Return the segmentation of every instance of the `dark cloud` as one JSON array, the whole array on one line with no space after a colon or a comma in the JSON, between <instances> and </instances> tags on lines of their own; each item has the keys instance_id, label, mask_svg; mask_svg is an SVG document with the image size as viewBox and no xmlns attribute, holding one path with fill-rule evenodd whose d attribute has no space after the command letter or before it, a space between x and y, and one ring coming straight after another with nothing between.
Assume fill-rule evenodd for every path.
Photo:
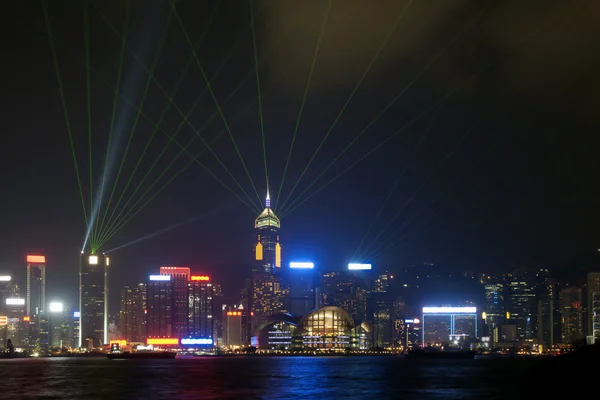
<instances>
[{"instance_id":1,"label":"dark cloud","mask_svg":"<svg viewBox=\"0 0 600 400\"><path fill-rule=\"evenodd\" d=\"M600 3L585 0L561 1L470 1L462 0L410 1L380 0L375 2L359 0L339 0L332 2L313 79L313 90L333 90L342 86L354 85L375 54L399 15L406 12L371 70L368 79L383 81L396 74L415 74L457 34L461 35L432 68L428 83L464 76L469 76L488 60L494 61L491 78L496 80L508 75L512 80L521 79L520 87L527 86L536 94L550 85L565 83L588 65L593 65L598 59L597 49L600 41L600 26L595 22L600 9ZM303 91L327 5L325 1L315 0L302 2L280 1L263 1L265 7L263 47L273 56L269 58L269 70L279 70L292 61L300 65L284 83L288 88Z\"/></svg>"},{"instance_id":2,"label":"dark cloud","mask_svg":"<svg viewBox=\"0 0 600 400\"><path fill-rule=\"evenodd\" d=\"M374 72L393 70L399 57L410 56L411 52L430 40L436 26L445 24L461 7L463 0L451 0L440 2L436 7L425 7L416 1L378 0L375 5L372 1L354 0L332 1L325 27L314 78L322 89L326 89L355 82L373 58L398 19L400 20L374 65ZM310 66L327 7L327 2L316 0L298 3L287 1L266 1L262 3L267 9L264 21L265 30L264 45L268 51L276 55L270 61L270 68L279 69L293 59L304 65ZM303 90L308 72L308 67L298 69L296 74L291 74L286 82L289 87Z\"/></svg>"}]
</instances>

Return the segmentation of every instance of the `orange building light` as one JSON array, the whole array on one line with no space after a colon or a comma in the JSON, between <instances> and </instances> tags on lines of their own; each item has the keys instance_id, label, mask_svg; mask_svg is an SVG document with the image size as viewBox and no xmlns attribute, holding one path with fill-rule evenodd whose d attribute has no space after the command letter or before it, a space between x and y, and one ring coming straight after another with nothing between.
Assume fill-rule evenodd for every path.
<instances>
[{"instance_id":1,"label":"orange building light","mask_svg":"<svg viewBox=\"0 0 600 400\"><path fill-rule=\"evenodd\" d=\"M30 317L28 316L24 316L23 319L24 322L28 322L30 321Z\"/></svg>"},{"instance_id":2,"label":"orange building light","mask_svg":"<svg viewBox=\"0 0 600 400\"><path fill-rule=\"evenodd\" d=\"M147 345L178 345L179 343L179 339L177 338L148 338L147 341Z\"/></svg>"},{"instance_id":3,"label":"orange building light","mask_svg":"<svg viewBox=\"0 0 600 400\"><path fill-rule=\"evenodd\" d=\"M255 259L258 261L262 261L263 259L263 247L259 240L255 247Z\"/></svg>"},{"instance_id":4,"label":"orange building light","mask_svg":"<svg viewBox=\"0 0 600 400\"><path fill-rule=\"evenodd\" d=\"M227 311L227 316L241 316L242 314L242 312L230 311L228 313Z\"/></svg>"},{"instance_id":5,"label":"orange building light","mask_svg":"<svg viewBox=\"0 0 600 400\"><path fill-rule=\"evenodd\" d=\"M109 344L112 346L113 344L117 344L121 347L127 346L127 340L110 340Z\"/></svg>"},{"instance_id":6,"label":"orange building light","mask_svg":"<svg viewBox=\"0 0 600 400\"><path fill-rule=\"evenodd\" d=\"M27 255L26 258L27 263L31 263L44 264L46 263L45 256L41 255Z\"/></svg>"},{"instance_id":7,"label":"orange building light","mask_svg":"<svg viewBox=\"0 0 600 400\"><path fill-rule=\"evenodd\" d=\"M281 266L281 247L279 243L277 243L275 247L275 266L278 268L282 267Z\"/></svg>"},{"instance_id":8,"label":"orange building light","mask_svg":"<svg viewBox=\"0 0 600 400\"><path fill-rule=\"evenodd\" d=\"M210 277L208 276L206 276L192 275L190 278L191 281L210 281Z\"/></svg>"}]
</instances>

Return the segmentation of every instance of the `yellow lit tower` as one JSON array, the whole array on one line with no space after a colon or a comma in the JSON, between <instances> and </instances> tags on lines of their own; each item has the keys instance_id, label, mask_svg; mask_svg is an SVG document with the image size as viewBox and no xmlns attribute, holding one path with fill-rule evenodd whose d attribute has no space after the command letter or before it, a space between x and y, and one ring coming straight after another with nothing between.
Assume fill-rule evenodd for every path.
<instances>
[{"instance_id":1,"label":"yellow lit tower","mask_svg":"<svg viewBox=\"0 0 600 400\"><path fill-rule=\"evenodd\" d=\"M270 207L270 200L269 191L267 187L266 206L262 213L256 218L255 223L256 240L254 248L255 258L255 265L253 269L253 273L266 274L278 274L281 269L281 253L280 236L279 231L281 226L278 218Z\"/></svg>"}]
</instances>

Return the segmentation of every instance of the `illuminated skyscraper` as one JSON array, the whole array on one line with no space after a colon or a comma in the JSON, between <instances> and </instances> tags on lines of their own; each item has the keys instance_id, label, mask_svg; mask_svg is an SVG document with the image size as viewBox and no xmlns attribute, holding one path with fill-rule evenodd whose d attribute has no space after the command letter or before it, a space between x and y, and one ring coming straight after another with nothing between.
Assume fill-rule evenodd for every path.
<instances>
[{"instance_id":1,"label":"illuminated skyscraper","mask_svg":"<svg viewBox=\"0 0 600 400\"><path fill-rule=\"evenodd\" d=\"M9 275L0 275L0 315L6 315L5 307L7 298L12 297L10 294L11 292L11 283L12 277Z\"/></svg>"},{"instance_id":2,"label":"illuminated skyscraper","mask_svg":"<svg viewBox=\"0 0 600 400\"><path fill-rule=\"evenodd\" d=\"M38 315L45 308L45 289L46 279L45 268L46 260L44 255L26 255L27 267L27 296L26 301L27 311L26 309L27 315L32 316Z\"/></svg>"},{"instance_id":3,"label":"illuminated skyscraper","mask_svg":"<svg viewBox=\"0 0 600 400\"><path fill-rule=\"evenodd\" d=\"M102 254L94 254L82 253L80 257L79 273L80 277L79 310L80 308L79 343L79 347L91 348L108 343L108 287L110 259Z\"/></svg>"},{"instance_id":4,"label":"illuminated skyscraper","mask_svg":"<svg viewBox=\"0 0 600 400\"><path fill-rule=\"evenodd\" d=\"M536 309L535 277L531 275L530 271L522 270L516 270L508 284L508 310L510 317L509 325L516 324L517 334L517 340L535 339L535 330L536 326L533 320Z\"/></svg>"},{"instance_id":5,"label":"illuminated skyscraper","mask_svg":"<svg viewBox=\"0 0 600 400\"><path fill-rule=\"evenodd\" d=\"M172 277L169 275L150 275L147 287L147 338L157 338L172 337L172 312L173 300Z\"/></svg>"},{"instance_id":6,"label":"illuminated skyscraper","mask_svg":"<svg viewBox=\"0 0 600 400\"><path fill-rule=\"evenodd\" d=\"M206 276L199 276L195 275L190 277L190 281L187 283L188 287L188 301L189 303L187 336L191 338L211 338L214 342L216 338L213 338L213 285L210 281L210 277Z\"/></svg>"},{"instance_id":7,"label":"illuminated skyscraper","mask_svg":"<svg viewBox=\"0 0 600 400\"><path fill-rule=\"evenodd\" d=\"M281 226L279 219L270 208L270 197L267 189L265 209L255 220L255 227L256 239L254 250L255 265L252 272L252 303L249 307L253 313L251 334L254 335L254 328L266 317L274 313L285 312L285 289L281 283L281 251L279 231Z\"/></svg>"},{"instance_id":8,"label":"illuminated skyscraper","mask_svg":"<svg viewBox=\"0 0 600 400\"><path fill-rule=\"evenodd\" d=\"M583 327L582 293L582 289L577 287L567 287L559 291L559 300L562 325L562 341L564 344L568 344L578 340L584 338Z\"/></svg>"},{"instance_id":9,"label":"illuminated skyscraper","mask_svg":"<svg viewBox=\"0 0 600 400\"><path fill-rule=\"evenodd\" d=\"M256 243L254 247L255 251L255 259L256 263L253 272L258 273L273 274L281 269L281 250L279 233L280 227L280 220L270 208L270 197L267 190L266 203L266 207L260 215L255 219Z\"/></svg>"},{"instance_id":10,"label":"illuminated skyscraper","mask_svg":"<svg viewBox=\"0 0 600 400\"><path fill-rule=\"evenodd\" d=\"M167 275L171 276L173 302L172 309L172 330L171 335L175 337L182 338L187 336L188 318L189 311L188 298L188 281L191 275L190 268L188 267L176 266L160 266L160 275Z\"/></svg>"},{"instance_id":11,"label":"illuminated skyscraper","mask_svg":"<svg viewBox=\"0 0 600 400\"><path fill-rule=\"evenodd\" d=\"M121 290L120 328L122 338L130 342L145 342L146 336L146 283L139 283L134 286L124 286Z\"/></svg>"}]
</instances>

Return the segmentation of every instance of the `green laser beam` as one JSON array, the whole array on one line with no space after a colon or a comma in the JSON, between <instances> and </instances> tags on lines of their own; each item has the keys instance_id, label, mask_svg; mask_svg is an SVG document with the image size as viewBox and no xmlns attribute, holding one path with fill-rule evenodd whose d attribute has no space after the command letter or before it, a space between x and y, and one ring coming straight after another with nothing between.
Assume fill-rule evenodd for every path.
<instances>
[{"instance_id":1,"label":"green laser beam","mask_svg":"<svg viewBox=\"0 0 600 400\"><path fill-rule=\"evenodd\" d=\"M446 157L440 166L430 174L427 178L411 196L409 199L393 218L389 220L387 225L382 230L379 235L375 237L371 245L366 248L365 253L383 232L408 205L420 191L431 179L435 173L439 172L439 168L444 165L447 160L454 154L470 134L474 128L474 126L466 132L457 145ZM487 64L460 85L458 86L459 88L479 74L498 62L498 58ZM373 251L377 251L383 244L393 236L392 234L385 240ZM529 34L528 36L533 36L539 32L539 29ZM520 44L524 43L526 36L518 43ZM494 106L491 105L485 112L489 111ZM532 54L533 58L538 55ZM507 91L508 87L505 87L505 91Z\"/></svg>"},{"instance_id":2,"label":"green laser beam","mask_svg":"<svg viewBox=\"0 0 600 400\"><path fill-rule=\"evenodd\" d=\"M143 149L142 153L132 171L126 184L113 208L113 210L108 220L109 224L122 201L124 196L131 184L135 175L153 140L158 131L157 126L161 125L164 120L171 105L169 101L162 111L158 121ZM192 63L193 59L190 56L174 87L169 97L172 98L177 94L188 70ZM214 20L217 11L222 1L218 1L213 9L205 28L195 44L196 47L202 42ZM148 169L145 175L132 195L133 197L137 191L145 181L148 176L155 167L168 148L168 145L163 147L163 149L159 156L154 158L154 162ZM177 131L177 134L183 125L184 121L183 119ZM103 220L105 219L109 209L107 207Z\"/></svg>"},{"instance_id":3,"label":"green laser beam","mask_svg":"<svg viewBox=\"0 0 600 400\"><path fill-rule=\"evenodd\" d=\"M151 119L148 115L143 112L141 108L122 94L119 94L122 100L134 108L140 111L142 117L143 117L151 124L155 126L158 124ZM159 130L171 141L181 148L184 148L180 144L173 139L165 130L159 127ZM239 113L237 117L240 117L251 108L253 101L248 103L241 113ZM279 78L280 79L293 67L297 64L295 62L291 62L286 69ZM274 87L278 80L275 80L272 84L267 87L267 90L265 90L265 94ZM225 133L225 129L222 129L219 134L213 140L214 143L217 139ZM99 75L99 78L105 82L106 84L110 86L110 83L108 82ZM254 205L255 209L252 211L259 212L261 210ZM246 79L252 76L252 71L250 71ZM190 157L194 157L192 154L186 151L186 152ZM235 93L235 89L230 95L231 97ZM207 149L203 148L200 154L201 154ZM241 82L238 88L242 86L244 82ZM215 176L212 172L208 172L213 176ZM216 110L213 115L217 115ZM201 166L206 169L202 164Z\"/></svg>"},{"instance_id":4,"label":"green laser beam","mask_svg":"<svg viewBox=\"0 0 600 400\"><path fill-rule=\"evenodd\" d=\"M179 23L180 27L193 54L200 71L212 98L218 110L222 120L237 153L242 165L260 203L261 199L255 186L248 169L235 140L223 112L210 83L203 67L199 59L195 50L192 46L191 41L179 14L176 9L173 1L171 1L171 8L174 12Z\"/></svg>"},{"instance_id":5,"label":"green laser beam","mask_svg":"<svg viewBox=\"0 0 600 400\"><path fill-rule=\"evenodd\" d=\"M393 25L375 54L342 107L342 108L321 141L316 150L303 170L295 184L293 186L290 192L282 204L282 208L283 210L287 202L306 173L312 163L343 114L356 93L362 84L372 67L387 44L392 35L395 31L400 22L404 17L413 0L409 0L408 2L396 19Z\"/></svg>"},{"instance_id":6,"label":"green laser beam","mask_svg":"<svg viewBox=\"0 0 600 400\"><path fill-rule=\"evenodd\" d=\"M187 154L194 158L187 149L193 140L196 140L193 136L185 146L181 146L178 142L174 140L174 136L170 136L166 131L162 130L163 133L178 146ZM240 117L252 107L254 101L248 103L242 111L238 114L236 119ZM210 145L220 138L227 131L224 127L213 140L208 144ZM253 211L259 212L262 210L249 198L251 204L255 207ZM118 219L124 211L124 207L125 208L133 198L132 196L127 203L123 207L120 213L116 218ZM215 112L207 122L208 124L219 112ZM204 147L198 155L198 156L204 153L208 148ZM180 152L173 160L177 160L182 153ZM154 124L154 122L146 116L147 120ZM271 89L275 85L270 85L267 89ZM232 97L236 90L229 95L229 97ZM291 62L288 68L295 65ZM152 186L152 187L157 183L159 179L158 178ZM166 168L169 169L173 162ZM269 91L267 90L263 93L265 94ZM243 82L238 86L241 87ZM144 192L147 193L148 191Z\"/></svg>"},{"instance_id":7,"label":"green laser beam","mask_svg":"<svg viewBox=\"0 0 600 400\"><path fill-rule=\"evenodd\" d=\"M112 236L123 228L123 226L139 213L142 210L178 176L186 170L194 161L199 165L215 179L220 183L239 199L246 206L255 211L252 206L248 203L226 184L204 165L198 160L196 156L192 156L186 165L182 168L155 193L144 203L138 209L135 204L132 208L136 208L134 213L124 220L106 235L103 238L102 244L106 243Z\"/></svg>"},{"instance_id":8,"label":"green laser beam","mask_svg":"<svg viewBox=\"0 0 600 400\"><path fill-rule=\"evenodd\" d=\"M185 146L181 146L177 141L175 141L173 137L160 128L166 136L183 150L176 156L172 162L155 182L149 189L148 188L138 201L138 204L144 197L158 182L166 170L168 170L172 165L179 157L183 153L181 152L185 152L194 158L187 150L187 148L191 142L188 142ZM125 213L125 207L129 204L129 200L124 206L124 207L120 212L115 219L119 219L124 211ZM222 129L220 133L213 140L213 141L217 140L220 135L224 134L225 130L226 129ZM242 111L242 113L247 110L252 106L253 102L252 102L247 105L245 110ZM255 207L254 211L260 212L260 208L256 207L254 203L251 202ZM135 205L125 214L126 216L131 210L135 208ZM290 63L288 68L292 67L296 64ZM207 149L206 147L202 149L200 155ZM146 117L152 124L157 124L152 121L147 117ZM274 87L274 85L270 85L267 89ZM239 116L243 115L240 112ZM201 166L206 169L202 164ZM265 94L269 91L267 90ZM129 199L132 200L132 197ZM211 175L215 175L211 173ZM193 140L194 138L190 139ZM287 68L286 71L287 73Z\"/></svg>"},{"instance_id":9,"label":"green laser beam","mask_svg":"<svg viewBox=\"0 0 600 400\"><path fill-rule=\"evenodd\" d=\"M441 113L441 109L438 109L438 113L432 118L430 120L424 134L421 135L417 145L406 162L402 170L389 193L375 217L371 222L369 228L363 237L353 256L354 257L359 250L367 236L370 232L379 216L383 210L387 202L404 176L410 164L414 159L431 132ZM385 226L379 233L367 248L360 254L359 258L363 258L364 254L369 248L385 230L390 225L394 218L390 219Z\"/></svg>"},{"instance_id":10,"label":"green laser beam","mask_svg":"<svg viewBox=\"0 0 600 400\"><path fill-rule=\"evenodd\" d=\"M118 96L128 104L138 110L145 119L151 124L155 126L158 125L148 115L144 113L140 107L123 95L115 91ZM263 94L265 94L271 90L275 85L279 79L283 78L287 73L290 69L297 64L292 60L284 71L279 78L272 82L270 84L264 92ZM253 74L253 70L250 70L246 77L230 95L231 98L234 95L235 91L239 90L243 85ZM240 117L252 107L253 101L247 104L241 112L237 114L236 118ZM159 127L159 130L168 137L170 141L174 142L178 147L183 147L178 143L163 129ZM222 129L217 136L211 141L211 145L215 141L221 136L225 133L225 129ZM96 71L95 71L100 79L110 87L112 85ZM260 209L256 208L252 210L260 213ZM190 153L186 151L189 156L193 158L194 156ZM214 177L216 177L211 171L207 171ZM202 149L200 153L201 154L207 149ZM214 116L216 116L218 112L215 111ZM279 42L283 41L283 37L282 37ZM290 24L290 27L294 26L294 24ZM202 164L201 166L206 169ZM231 54L234 50L233 48ZM220 180L216 178L218 181Z\"/></svg>"},{"instance_id":11,"label":"green laser beam","mask_svg":"<svg viewBox=\"0 0 600 400\"><path fill-rule=\"evenodd\" d=\"M456 176L447 187L445 191L438 192L437 196L431 200L415 214L414 214L390 235L376 247L366 256L369 258L379 258L383 253L396 246L402 238L404 238L407 234L403 235L401 238L386 246L386 244L405 228L414 220L418 218L422 214L430 207L434 204L439 201L443 194L461 180L477 169L478 168L473 167L465 174ZM461 143L459 142L455 147L451 153L434 173L440 172L438 171L445 163L456 151L460 147ZM475 124L472 126L461 139L462 143L466 138L475 128ZM494 106L492 105L483 113L487 113ZM418 191L411 196L411 200L417 193Z\"/></svg>"},{"instance_id":12,"label":"green laser beam","mask_svg":"<svg viewBox=\"0 0 600 400\"><path fill-rule=\"evenodd\" d=\"M89 194L90 198L89 205L91 211L93 208L93 169L92 146L92 136L91 113L91 84L89 68L86 68L86 78L87 100L87 108L88 122L87 126L88 130L88 141L89 163ZM89 0L84 1L84 33L85 51L86 63L88 66L90 62L89 23ZM93 238L89 238L90 241L93 241Z\"/></svg>"},{"instance_id":13,"label":"green laser beam","mask_svg":"<svg viewBox=\"0 0 600 400\"><path fill-rule=\"evenodd\" d=\"M405 228L409 225L410 221L415 219L440 198L443 192L440 192L436 198L431 201L416 214L412 216L409 220L391 234L382 245L390 239L394 237ZM398 245L405 236L409 235L406 232L402 237L386 247L381 249L382 246L377 247L372 253L379 251L375 256L379 258L387 252ZM560 97L562 91L571 86L571 83L564 85L563 90L555 92L554 96L546 97L545 103L550 103L553 98ZM482 113L487 113L495 106L492 104ZM449 186L452 187L459 178L464 178L464 176L460 176ZM477 168L475 166L468 172L470 173L474 172ZM532 59L540 55L538 54L533 54ZM482 155L479 155L480 160L486 158ZM504 92L508 92L508 88L506 86ZM474 125L471 129L475 129ZM488 151L492 149L489 147ZM577 78L573 78L575 81Z\"/></svg>"},{"instance_id":14,"label":"green laser beam","mask_svg":"<svg viewBox=\"0 0 600 400\"><path fill-rule=\"evenodd\" d=\"M152 189L170 169L184 152L187 152L187 149L196 137L192 137L184 146L180 146L181 148L180 152L174 157L170 163L159 175L155 180L142 194L139 199L130 209L134 209L141 201ZM115 219L113 225L120 218L123 212L125 212L127 206L134 197L130 197L121 210ZM202 149L209 149L209 147L207 146ZM230 174L230 175L235 182L235 178ZM175 141L174 136L170 137ZM139 187L142 185L138 185L138 189Z\"/></svg>"},{"instance_id":15,"label":"green laser beam","mask_svg":"<svg viewBox=\"0 0 600 400\"><path fill-rule=\"evenodd\" d=\"M313 75L319 50L321 45L322 39L329 13L331 7L332 1L328 0L328 4L325 13L321 26L309 73L297 119L291 141L290 147L286 161L278 193L275 201L275 205L274 209L276 210L279 199L280 198L292 153L303 112Z\"/></svg>"},{"instance_id":16,"label":"green laser beam","mask_svg":"<svg viewBox=\"0 0 600 400\"><path fill-rule=\"evenodd\" d=\"M184 122L188 124L193 131L198 135L200 139L204 141L201 135L198 134L198 130L191 123L187 118L187 115L177 106L172 98L167 92L164 88L156 79L153 75L152 71L148 71L148 69L144 66L142 61L137 56L133 51L132 54L136 60L149 75L161 92L165 95L177 112L181 115L184 120ZM118 34L119 34L118 30L115 28L101 11L100 12L102 17L113 30ZM229 171L224 165L218 156L211 150L213 154L222 165L226 171ZM197 58L194 47L191 55L197 60ZM245 191L241 185L234 179L236 183L245 194ZM179 17L173 6L171 12L173 9L178 17ZM188 35L188 42L191 43ZM198 101L201 99L199 97Z\"/></svg>"},{"instance_id":17,"label":"green laser beam","mask_svg":"<svg viewBox=\"0 0 600 400\"><path fill-rule=\"evenodd\" d=\"M412 221L416 219L432 205L436 203L443 196L441 191L435 198L431 200L423 207L416 213L414 214L397 229L389 236L377 246L363 257L366 259L376 259L380 257L382 253L394 247L398 244L398 241L394 241L394 242L387 246L385 245L400 232L409 225ZM456 176L452 183L447 187L453 187L463 176ZM406 235L406 234L401 237L402 240Z\"/></svg>"},{"instance_id":18,"label":"green laser beam","mask_svg":"<svg viewBox=\"0 0 600 400\"><path fill-rule=\"evenodd\" d=\"M53 63L58 83L60 96L63 109L63 113L65 120L73 160L75 168L76 177L79 189L84 216L87 228L90 222L86 210L85 202L78 165L75 149L71 125L67 109L66 100L64 92L64 87L60 72L60 68L56 51L48 13L47 5L45 0L41 0L42 4L46 29L49 39Z\"/></svg>"},{"instance_id":19,"label":"green laser beam","mask_svg":"<svg viewBox=\"0 0 600 400\"><path fill-rule=\"evenodd\" d=\"M257 45L255 27L255 20L252 0L250 0L250 13L251 17L252 33L255 67L255 71L257 88L258 100L258 104L260 123L261 134L263 154L265 174L266 184L268 188L268 178L267 157L264 124L261 90L259 69Z\"/></svg>"},{"instance_id":20,"label":"green laser beam","mask_svg":"<svg viewBox=\"0 0 600 400\"><path fill-rule=\"evenodd\" d=\"M105 209L109 209L116 190L117 185L124 166L127 155L132 142L133 137L139 121L140 113L139 110L134 119L133 126L129 133L129 137L114 182L108 202ZM151 73L150 76L152 77L163 49L164 43L166 38L166 34L170 25L173 13L171 8L170 10L165 27L163 31L163 35L159 41L158 48L150 69ZM147 79L140 103L140 108L143 108L152 80L151 78ZM105 218L103 217L100 227L100 231L104 228Z\"/></svg>"},{"instance_id":21,"label":"green laser beam","mask_svg":"<svg viewBox=\"0 0 600 400\"><path fill-rule=\"evenodd\" d=\"M115 127L117 110L124 62L124 55L126 47L126 38L127 38L131 6L130 1L126 1L126 11L123 32L124 36L121 45L118 67L116 84L114 90L113 105L111 115L107 145L107 150L104 159L104 166L101 181L99 201L100 200L99 208L100 208L106 183L107 170L109 159L109 151L111 147ZM89 73L92 67L88 64L86 67ZM94 231L94 241L97 234L97 228Z\"/></svg>"},{"instance_id":22,"label":"green laser beam","mask_svg":"<svg viewBox=\"0 0 600 400\"><path fill-rule=\"evenodd\" d=\"M244 79L233 92L232 92L227 100L231 97L232 97L234 93L238 91L243 85L253 74L253 70L250 70L246 77ZM97 9L102 17L109 26L118 34L119 34L118 30L114 27L102 12L101 10ZM132 53L137 62L141 64L142 68L148 73L150 72L143 64L143 63L135 53L134 53L130 50ZM213 76L211 80L211 82L217 77L218 73L224 65L226 61L224 61L222 65L218 70ZM155 83L167 97L169 97L165 90L161 87L159 83L153 78L155 82ZM226 58L227 61L233 54L237 45L230 51L230 53ZM296 18L289 26L290 28L290 32L293 26L295 26L298 21ZM281 43L285 37L285 35L284 34L276 43L277 45ZM208 120L212 120L214 116L215 116L219 113L215 112ZM189 111L188 114L189 115L195 107L194 105ZM184 115L185 122L189 122L186 115ZM242 35L238 40L240 43L243 38L243 36ZM153 120L146 118L148 117L143 114L142 114L144 117L150 121L152 121ZM197 104L199 101L202 97L202 95L197 99ZM215 140L222 135L220 133L216 139L215 137ZM168 99L170 100L172 104L174 104L172 99ZM175 107L176 108L177 108L180 113L182 113L179 108ZM225 130L222 130L221 133L225 133ZM245 194L245 189L241 188L244 192ZM260 11L264 10L263 9L262 7ZM211 145L212 143L214 141L211 141ZM264 57L260 59L264 59ZM247 194L245 195L249 197ZM169 139L171 140L170 136ZM202 92L205 93L205 91ZM192 128L194 128L193 125Z\"/></svg>"},{"instance_id":23,"label":"green laser beam","mask_svg":"<svg viewBox=\"0 0 600 400\"><path fill-rule=\"evenodd\" d=\"M438 105L444 98L442 96L438 101L422 111L402 127L390 135L354 162L316 190L300 202L298 198L293 202L288 207L279 217L282 218L290 213L298 207L307 201L341 176L350 170L355 166L385 145L387 143L407 130L409 126L410 126L416 122L422 117L428 113Z\"/></svg>"},{"instance_id":24,"label":"green laser beam","mask_svg":"<svg viewBox=\"0 0 600 400\"><path fill-rule=\"evenodd\" d=\"M359 133L329 164L297 197L299 198L311 188L317 181L322 176L368 131L400 98L404 96L406 92L430 70L446 53L452 46L466 31L472 24L480 19L483 14L483 10L475 16L476 17L469 21L437 54L433 56L430 60L413 78L371 121L362 129Z\"/></svg>"},{"instance_id":25,"label":"green laser beam","mask_svg":"<svg viewBox=\"0 0 600 400\"><path fill-rule=\"evenodd\" d=\"M173 136L171 136L165 131L160 128L163 133L186 153L192 158L192 161L203 153L208 149L205 147L195 156L187 151L187 147L189 144L182 146L176 141L175 141ZM250 101L234 119L239 118L253 106L254 101ZM288 71L297 64L295 62L291 62L283 73L282 73L280 78L284 76ZM214 142L226 132L224 127L212 141L211 144ZM270 85L269 85L263 94L266 94L274 87L277 80ZM255 203L250 202L255 208L249 207L255 212L260 212L261 210ZM200 166L206 170L214 177L216 177L210 170L207 170L207 167L198 162ZM149 116L142 114L151 124L157 124L149 118ZM123 99L133 105L134 103L125 98ZM152 186L153 187L156 183L160 180L158 178ZM190 163L188 163L184 168L189 167ZM230 94L231 98L235 92L235 91ZM177 160L180 154L179 153L175 158ZM134 208L132 207L129 211L124 217ZM217 111L213 115L213 117L217 115ZM239 197L235 192L234 194L239 198ZM244 204L249 205L245 201ZM220 181L217 177L216 180ZM195 137L191 138L195 140ZM121 217L119 215L117 218ZM242 86L240 83L240 87Z\"/></svg>"}]
</instances>

